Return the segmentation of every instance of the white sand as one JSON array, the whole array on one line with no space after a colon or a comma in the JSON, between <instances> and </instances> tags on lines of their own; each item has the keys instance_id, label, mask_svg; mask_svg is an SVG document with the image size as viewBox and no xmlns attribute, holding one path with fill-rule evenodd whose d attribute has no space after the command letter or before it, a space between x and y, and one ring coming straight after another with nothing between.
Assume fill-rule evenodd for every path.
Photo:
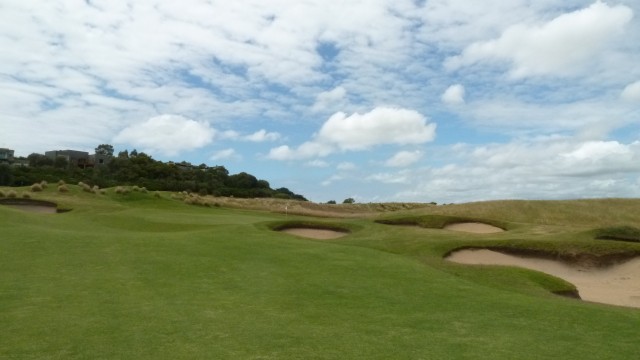
<instances>
[{"instance_id":1,"label":"white sand","mask_svg":"<svg viewBox=\"0 0 640 360\"><path fill-rule=\"evenodd\" d=\"M57 208L52 206L34 205L17 205L12 204L8 205L3 205L24 211L38 213L55 213L57 212Z\"/></svg>"},{"instance_id":2,"label":"white sand","mask_svg":"<svg viewBox=\"0 0 640 360\"><path fill-rule=\"evenodd\" d=\"M579 292L581 298L586 301L640 308L640 257L620 264L605 268L583 267L571 266L561 262L553 260L514 256L484 249L479 250L462 250L453 253L446 259L457 263L468 264L499 265L516 266L539 271L561 278L575 285Z\"/></svg>"},{"instance_id":3,"label":"white sand","mask_svg":"<svg viewBox=\"0 0 640 360\"><path fill-rule=\"evenodd\" d=\"M283 232L304 237L316 239L334 239L342 237L347 235L347 233L343 232L322 229L300 228L290 228L281 231Z\"/></svg>"},{"instance_id":4,"label":"white sand","mask_svg":"<svg viewBox=\"0 0 640 360\"><path fill-rule=\"evenodd\" d=\"M482 234L495 233L503 232L504 230L500 228L490 225L482 223L457 223L455 224L448 225L444 227L445 230L458 231L462 232Z\"/></svg>"}]
</instances>

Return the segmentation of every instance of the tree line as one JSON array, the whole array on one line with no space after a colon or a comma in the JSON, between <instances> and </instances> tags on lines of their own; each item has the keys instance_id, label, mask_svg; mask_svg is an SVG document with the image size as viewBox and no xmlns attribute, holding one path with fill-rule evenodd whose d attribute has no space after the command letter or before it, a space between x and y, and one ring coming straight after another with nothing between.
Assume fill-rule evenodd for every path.
<instances>
[{"instance_id":1,"label":"tree line","mask_svg":"<svg viewBox=\"0 0 640 360\"><path fill-rule=\"evenodd\" d=\"M179 163L158 161L143 152L123 150L113 157L113 146L101 143L96 149L96 154L108 159L104 163L91 166L79 167L61 157L53 159L40 154L32 154L27 157L29 166L20 166L0 165L0 186L24 186L45 180L52 183L62 179L68 183L82 182L103 188L121 185L136 185L150 190L169 191L185 191L198 193L202 195L229 196L245 198L270 197L307 201L305 197L295 193L284 187L272 189L269 183L245 172L230 174L224 166L209 166L205 164L196 165L183 161Z\"/></svg>"}]
</instances>

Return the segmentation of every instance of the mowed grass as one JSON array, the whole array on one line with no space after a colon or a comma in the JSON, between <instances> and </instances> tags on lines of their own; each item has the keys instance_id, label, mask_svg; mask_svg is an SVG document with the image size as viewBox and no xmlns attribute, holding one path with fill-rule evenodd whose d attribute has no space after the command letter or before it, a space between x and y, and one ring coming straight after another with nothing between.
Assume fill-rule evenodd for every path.
<instances>
[{"instance_id":1,"label":"mowed grass","mask_svg":"<svg viewBox=\"0 0 640 360\"><path fill-rule=\"evenodd\" d=\"M590 244L588 224L578 220L563 233L553 224L542 233L537 222L494 218L511 224L513 231L491 235L461 234L439 230L378 224L369 219L312 219L258 211L188 206L165 195L156 199L152 194L98 195L82 193L72 186L68 195L47 190L33 197L54 200L74 210L60 214L32 214L0 206L0 358L43 358L192 359L196 358L255 359L526 359L554 358L573 359L635 359L640 351L638 340L640 310L586 303L553 295L547 290L568 285L556 279L529 271L494 267L472 267L446 263L441 256L452 248L490 243L524 243L551 244L555 240L579 248ZM271 226L287 220L339 224L354 231L345 238L329 241L314 241L272 231ZM599 245L637 249L639 244L595 240ZM425 216L444 207L410 210L407 214ZM463 216L481 216L460 211Z\"/></svg>"}]
</instances>

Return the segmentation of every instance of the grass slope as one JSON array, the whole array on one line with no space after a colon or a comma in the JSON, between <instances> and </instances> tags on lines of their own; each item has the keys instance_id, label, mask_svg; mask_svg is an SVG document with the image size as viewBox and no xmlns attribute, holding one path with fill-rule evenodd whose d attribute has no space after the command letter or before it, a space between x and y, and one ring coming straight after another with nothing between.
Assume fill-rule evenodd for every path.
<instances>
[{"instance_id":1,"label":"grass slope","mask_svg":"<svg viewBox=\"0 0 640 360\"><path fill-rule=\"evenodd\" d=\"M579 302L549 294L547 290L569 286L559 280L530 271L491 267L471 267L446 263L440 256L456 247L500 243L552 245L559 243L573 249L591 247L586 222L578 219L562 233L556 226L569 221L569 216L557 213L558 223L540 230L538 221L474 209L463 209L448 215L509 221L514 230L499 234L471 235L428 229L377 224L367 218L332 220L331 224L352 230L350 236L334 241L310 241L270 230L288 221L323 223L327 221L256 211L188 206L165 195L158 199L150 194L87 194L72 186L66 195L47 190L33 197L55 201L74 210L61 214L32 214L0 206L0 321L3 330L0 345L0 358L117 358L182 359L205 358L253 359L420 359L524 359L557 358L570 359L635 358L640 350L637 340L640 310ZM638 244L592 240L601 245L636 251ZM434 211L451 211L446 206L407 211L407 215L425 216ZM605 221L597 226L614 225Z\"/></svg>"}]
</instances>

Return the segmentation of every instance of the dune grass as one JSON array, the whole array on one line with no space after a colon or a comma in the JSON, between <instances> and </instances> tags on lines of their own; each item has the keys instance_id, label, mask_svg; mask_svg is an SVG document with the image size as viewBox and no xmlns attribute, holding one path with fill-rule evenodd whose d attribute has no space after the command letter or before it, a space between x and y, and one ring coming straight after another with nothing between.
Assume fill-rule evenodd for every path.
<instances>
[{"instance_id":1,"label":"dune grass","mask_svg":"<svg viewBox=\"0 0 640 360\"><path fill-rule=\"evenodd\" d=\"M456 247L492 245L529 246L587 251L593 247L606 251L636 251L640 244L594 240L587 221L576 219L575 224L551 202L552 222L546 223L498 209L478 210L473 204L453 212L454 206L408 209L400 216L426 216L438 211L450 216L486 218L507 222L511 230L499 234L471 235L424 228L391 226L374 222L368 217L328 220L224 207L191 206L162 193L156 194L133 191L122 195L109 188L103 197L88 193L75 185L68 185L69 191L61 194L54 186L33 195L38 199L54 201L71 211L60 214L32 214L0 206L0 323L3 329L0 344L0 358L55 358L182 359L205 358L251 359L526 359L557 358L570 359L635 358L640 350L636 332L640 324L640 310L586 303L553 295L548 291L571 286L559 280L536 272L508 268L463 266L442 261L442 255ZM287 224L324 224L350 230L349 236L335 240L312 241L291 237L272 230ZM640 210L640 201L623 208ZM601 220L597 226L618 224ZM594 208L609 208L595 203Z\"/></svg>"}]
</instances>

